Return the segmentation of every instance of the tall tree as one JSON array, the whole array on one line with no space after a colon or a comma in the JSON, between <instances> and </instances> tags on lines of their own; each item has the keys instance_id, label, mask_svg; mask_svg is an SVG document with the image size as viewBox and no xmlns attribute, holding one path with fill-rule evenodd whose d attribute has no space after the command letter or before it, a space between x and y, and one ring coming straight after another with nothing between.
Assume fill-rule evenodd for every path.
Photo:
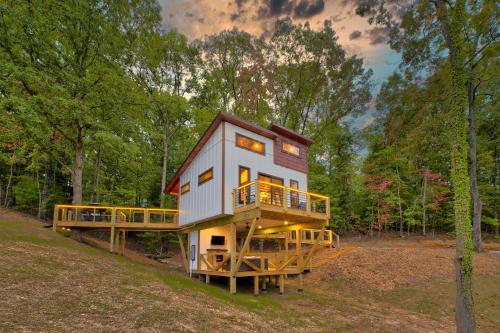
<instances>
[{"instance_id":1,"label":"tall tree","mask_svg":"<svg viewBox=\"0 0 500 333\"><path fill-rule=\"evenodd\" d=\"M457 292L456 312L457 332L475 332L475 324L472 275L472 233L470 213L470 180L468 170L468 151L466 107L467 103L467 72L466 68L467 44L464 37L469 21L475 14L465 0L450 1L434 0L425 0L408 3L395 3L382 0L368 0L362 2L356 12L361 15L370 15L370 23L384 24L390 32L391 46L403 52L403 58L406 63L412 65L420 65L444 55L441 51L443 47L448 51L446 55L450 71L448 87L449 97L451 160L451 177L454 193L454 202L456 241L456 254L455 259ZM483 23L491 21L491 9L480 18ZM485 0L482 8L489 8L490 2Z\"/></svg>"},{"instance_id":2,"label":"tall tree","mask_svg":"<svg viewBox=\"0 0 500 333\"><path fill-rule=\"evenodd\" d=\"M87 2L32 1L28 2L6 1L0 7L0 28L3 32L0 36L0 51L7 62L3 69L4 77L8 82L8 96L12 99L25 97L31 105L31 110L23 110L27 113L34 112L56 132L66 142L71 163L60 161L70 173L73 192L73 204L81 204L83 197L83 176L85 141L88 132L99 125L96 118L105 105L116 114L120 111L116 103L121 100L106 95L109 90L113 94L124 93L119 83L127 80L120 64L125 58L123 54L131 37L141 24L149 24L147 17L158 16L159 9L155 1L133 2L122 1L114 2L91 1Z\"/></svg>"}]
</instances>

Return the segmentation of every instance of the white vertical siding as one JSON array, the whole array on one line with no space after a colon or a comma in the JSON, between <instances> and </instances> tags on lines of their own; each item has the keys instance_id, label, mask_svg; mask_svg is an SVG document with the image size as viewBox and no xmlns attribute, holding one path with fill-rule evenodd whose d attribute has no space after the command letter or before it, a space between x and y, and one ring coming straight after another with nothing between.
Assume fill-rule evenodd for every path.
<instances>
[{"instance_id":1,"label":"white vertical siding","mask_svg":"<svg viewBox=\"0 0 500 333\"><path fill-rule=\"evenodd\" d=\"M290 185L290 178L299 182L299 189L307 191L307 174L274 164L274 144L273 140L259 135L255 133L226 122L225 127L225 197L225 214L232 214L232 190L239 186L239 177L238 172L239 166L250 167L251 180L257 179L258 173L263 173L283 179L285 187ZM236 146L235 141L237 132L248 137L253 138L265 144L265 155L259 154Z\"/></svg>"},{"instance_id":2,"label":"white vertical siding","mask_svg":"<svg viewBox=\"0 0 500 333\"><path fill-rule=\"evenodd\" d=\"M222 205L221 201L222 197L222 127L220 124L212 135L180 178L180 186L190 181L190 191L184 194L180 195L179 206L179 224L182 225L188 224L212 217L221 214ZM199 186L198 183L198 177L201 173L213 167L213 178Z\"/></svg>"}]
</instances>

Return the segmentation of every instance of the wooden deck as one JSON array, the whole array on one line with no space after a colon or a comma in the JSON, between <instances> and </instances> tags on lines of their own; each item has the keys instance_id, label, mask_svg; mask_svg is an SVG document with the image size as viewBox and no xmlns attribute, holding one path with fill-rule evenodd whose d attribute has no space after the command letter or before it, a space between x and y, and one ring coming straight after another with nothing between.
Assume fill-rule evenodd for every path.
<instances>
[{"instance_id":1,"label":"wooden deck","mask_svg":"<svg viewBox=\"0 0 500 333\"><path fill-rule=\"evenodd\" d=\"M142 208L110 206L70 205L55 205L54 209L53 224L54 232L57 228L80 229L110 229L110 252L118 252L123 254L125 244L126 230L139 231L176 231L179 229L178 222L178 211L173 209L151 208Z\"/></svg>"},{"instance_id":2,"label":"wooden deck","mask_svg":"<svg viewBox=\"0 0 500 333\"><path fill-rule=\"evenodd\" d=\"M332 246L336 240L338 246L338 236L326 229L330 216L330 201L328 197L261 181L254 181L233 190L233 215L226 215L184 226L178 225L178 211L172 209L93 206L55 205L53 228L110 229L110 252L124 253L126 231L176 231L178 236L183 264L186 272L205 276L205 282L210 283L210 276L228 277L231 294L236 293L236 278L254 277L254 294L259 294L260 286L265 289L267 281L274 276L282 294L284 290L284 279L291 275L297 275L298 289L302 290L302 273L309 268L314 252L321 246ZM198 245L196 255L198 266L194 269L190 269L189 232L229 224L230 232L230 248L223 252L200 253ZM252 239L273 239L280 244L280 250L272 252L257 252L250 247Z\"/></svg>"}]
</instances>

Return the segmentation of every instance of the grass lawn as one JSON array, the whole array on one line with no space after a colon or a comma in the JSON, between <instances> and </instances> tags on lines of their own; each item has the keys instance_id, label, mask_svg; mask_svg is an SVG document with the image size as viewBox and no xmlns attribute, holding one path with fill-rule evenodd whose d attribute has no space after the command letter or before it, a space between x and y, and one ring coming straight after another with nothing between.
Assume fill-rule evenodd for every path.
<instances>
[{"instance_id":1,"label":"grass lawn","mask_svg":"<svg viewBox=\"0 0 500 333\"><path fill-rule=\"evenodd\" d=\"M0 250L2 254L0 267L0 332L34 331L133 332L167 332L171 331L192 332L368 332L454 332L454 286L452 280L437 280L387 291L378 291L361 284L338 279L316 285L305 276L305 292L300 293L295 290L295 280L288 279L286 295L280 296L274 286L257 297L252 295L250 285L239 287L237 295L230 295L225 284L206 285L175 270L157 268L99 250L55 233L33 220L2 220L0 213ZM479 275L475 281L478 326L480 332L494 332L500 325L500 275Z\"/></svg>"}]
</instances>

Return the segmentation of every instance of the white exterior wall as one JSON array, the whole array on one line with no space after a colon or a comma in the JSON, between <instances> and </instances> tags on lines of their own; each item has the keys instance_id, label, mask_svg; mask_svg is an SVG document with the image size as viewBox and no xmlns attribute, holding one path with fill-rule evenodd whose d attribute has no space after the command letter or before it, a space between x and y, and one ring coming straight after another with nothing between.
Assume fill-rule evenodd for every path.
<instances>
[{"instance_id":1,"label":"white exterior wall","mask_svg":"<svg viewBox=\"0 0 500 333\"><path fill-rule=\"evenodd\" d=\"M230 225L221 226L205 229L200 230L200 243L199 245L201 254L207 254L207 249L227 250L229 254L231 242L230 236L231 234L231 230ZM211 240L211 236L225 236L225 245L210 245ZM201 261L201 269L206 269L206 265Z\"/></svg>"},{"instance_id":2,"label":"white exterior wall","mask_svg":"<svg viewBox=\"0 0 500 333\"><path fill-rule=\"evenodd\" d=\"M284 186L289 187L291 178L299 182L299 189L307 191L307 174L274 164L274 141L270 139L226 122L225 125L225 191L224 200L225 214L232 214L232 191L239 186L239 165L250 168L251 181L257 179L258 173L262 173L284 179ZM236 137L236 133L238 133L265 143L265 155L259 154L236 146L235 141Z\"/></svg>"},{"instance_id":3,"label":"white exterior wall","mask_svg":"<svg viewBox=\"0 0 500 333\"><path fill-rule=\"evenodd\" d=\"M179 225L184 225L215 216L221 214L222 204L221 202L222 198L221 194L222 188L222 125L219 126L212 135L186 170L180 177L180 187L189 181L190 183L190 191L184 194L180 195L179 204ZM198 176L213 166L213 178L198 187Z\"/></svg>"}]
</instances>

